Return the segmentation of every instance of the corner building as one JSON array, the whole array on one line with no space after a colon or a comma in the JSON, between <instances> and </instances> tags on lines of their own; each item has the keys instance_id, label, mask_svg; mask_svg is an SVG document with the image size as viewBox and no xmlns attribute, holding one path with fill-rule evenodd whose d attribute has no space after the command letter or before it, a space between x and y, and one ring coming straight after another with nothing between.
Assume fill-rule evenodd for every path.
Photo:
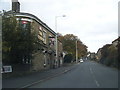
<instances>
[{"instance_id":1,"label":"corner building","mask_svg":"<svg viewBox=\"0 0 120 90\"><path fill-rule=\"evenodd\" d=\"M38 45L34 51L34 54L33 52L32 57L34 57L34 60L31 61L32 67L33 70L37 70L50 68L54 68L55 54L55 35L57 34L44 23L41 20L35 16L31 14L25 13L16 13L17 18L18 22L19 20L21 24L22 23L24 28L28 27L27 26L27 23L31 23L30 24L32 28L31 27L31 32L35 32L36 36L38 39ZM25 61L24 63L26 63Z\"/></svg>"},{"instance_id":2,"label":"corner building","mask_svg":"<svg viewBox=\"0 0 120 90\"><path fill-rule=\"evenodd\" d=\"M35 32L35 36L37 39L37 46L34 50L31 56L32 56L32 60L29 55L27 57L27 55L22 57L22 63L27 65L28 63L30 66L29 70L32 71L37 71L45 69L54 68L55 68L55 65L56 61L55 63L56 55L55 57L56 53L55 51L56 45L55 39L56 33L49 27L37 17L35 15L28 13L18 12L20 11L20 5L18 1L17 2L13 2L12 4L13 6L12 10L5 13L5 15L13 15L15 16L18 23L23 29L24 30L28 30L30 33ZM60 66L63 64L62 48L62 44L58 39L58 43L57 41L59 47L58 52L59 52L58 56L59 58L57 62L57 65ZM14 7L15 5L17 8ZM19 10L17 10L18 8Z\"/></svg>"}]
</instances>

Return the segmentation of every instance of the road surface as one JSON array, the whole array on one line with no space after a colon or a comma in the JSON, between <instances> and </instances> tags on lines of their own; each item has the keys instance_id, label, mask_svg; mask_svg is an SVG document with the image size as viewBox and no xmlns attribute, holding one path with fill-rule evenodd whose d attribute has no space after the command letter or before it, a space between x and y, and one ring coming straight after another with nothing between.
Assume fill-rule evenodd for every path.
<instances>
[{"instance_id":1,"label":"road surface","mask_svg":"<svg viewBox=\"0 0 120 90\"><path fill-rule=\"evenodd\" d=\"M107 67L101 64L91 61L86 61L82 63L80 63L75 65L75 68L68 72L58 76L37 84L31 86L28 88L118 88L118 70L113 68Z\"/></svg>"}]
</instances>

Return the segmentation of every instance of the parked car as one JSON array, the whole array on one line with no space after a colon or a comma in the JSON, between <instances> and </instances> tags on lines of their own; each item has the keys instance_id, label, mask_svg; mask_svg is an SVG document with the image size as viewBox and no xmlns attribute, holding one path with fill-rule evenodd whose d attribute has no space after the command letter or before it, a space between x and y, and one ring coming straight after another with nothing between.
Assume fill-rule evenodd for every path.
<instances>
[{"instance_id":1,"label":"parked car","mask_svg":"<svg viewBox=\"0 0 120 90\"><path fill-rule=\"evenodd\" d=\"M80 62L83 63L83 61L84 60L80 59Z\"/></svg>"}]
</instances>

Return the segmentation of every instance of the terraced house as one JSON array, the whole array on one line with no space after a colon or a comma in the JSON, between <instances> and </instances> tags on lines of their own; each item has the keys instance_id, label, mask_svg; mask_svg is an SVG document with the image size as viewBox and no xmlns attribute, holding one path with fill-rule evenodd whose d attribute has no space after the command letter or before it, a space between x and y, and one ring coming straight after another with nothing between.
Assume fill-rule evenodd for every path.
<instances>
[{"instance_id":1,"label":"terraced house","mask_svg":"<svg viewBox=\"0 0 120 90\"><path fill-rule=\"evenodd\" d=\"M20 12L20 4L17 0L13 0L12 5L12 10L4 13L4 15L14 15L16 17L17 23L23 28L21 29L25 31L26 32L31 32L28 34L32 34L30 33L35 32L35 36L37 40L37 45L32 54L33 55L29 55L29 52L23 55L22 58L22 63L26 65L30 65L30 70L40 70L44 69L53 68L56 66L54 65L61 66L63 63L63 58L62 43L58 40L57 39L58 47L58 59L56 62L56 51L55 53L56 45L55 38L56 34L52 29L37 17L34 15L33 14ZM30 57L32 56L33 58L31 59ZM25 32L24 34L26 34ZM29 39L28 40L29 42Z\"/></svg>"}]
</instances>

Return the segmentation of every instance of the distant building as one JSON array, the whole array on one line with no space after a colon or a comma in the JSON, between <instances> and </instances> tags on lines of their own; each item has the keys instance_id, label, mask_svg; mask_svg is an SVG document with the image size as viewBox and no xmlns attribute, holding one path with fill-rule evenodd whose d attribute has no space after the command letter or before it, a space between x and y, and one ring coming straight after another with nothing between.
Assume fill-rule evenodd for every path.
<instances>
[{"instance_id":1,"label":"distant building","mask_svg":"<svg viewBox=\"0 0 120 90\"><path fill-rule=\"evenodd\" d=\"M97 53L94 52L90 53L89 57L91 61L92 60L96 60L96 54Z\"/></svg>"},{"instance_id":2,"label":"distant building","mask_svg":"<svg viewBox=\"0 0 120 90\"><path fill-rule=\"evenodd\" d=\"M118 43L120 43L120 37L119 37L112 42L113 46L117 47Z\"/></svg>"},{"instance_id":3,"label":"distant building","mask_svg":"<svg viewBox=\"0 0 120 90\"><path fill-rule=\"evenodd\" d=\"M102 53L101 52L102 48L99 48L97 52L97 58L96 58L98 62L101 58Z\"/></svg>"}]
</instances>

